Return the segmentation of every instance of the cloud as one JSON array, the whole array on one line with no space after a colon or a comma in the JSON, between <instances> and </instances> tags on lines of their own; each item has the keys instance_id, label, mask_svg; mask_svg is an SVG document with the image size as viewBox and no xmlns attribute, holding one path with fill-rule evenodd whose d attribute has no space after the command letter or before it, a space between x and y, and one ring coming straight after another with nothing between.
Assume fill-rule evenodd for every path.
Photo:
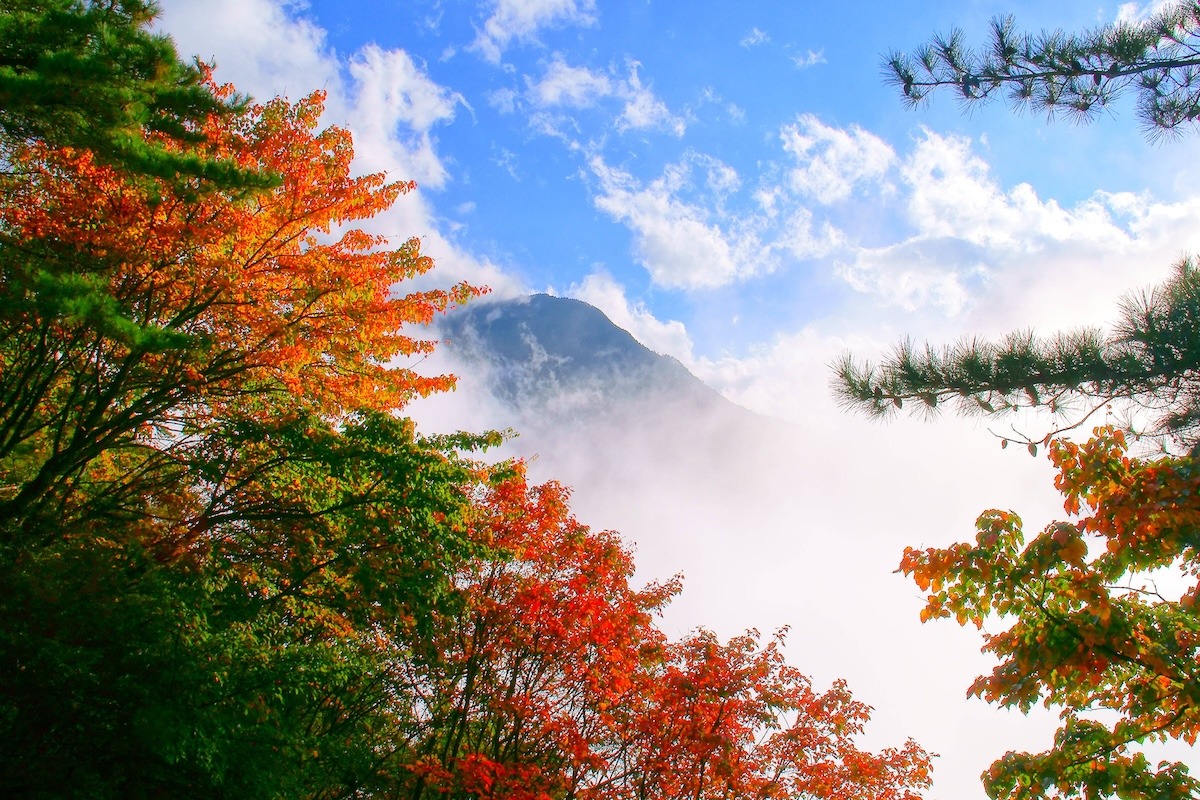
<instances>
[{"instance_id":1,"label":"cloud","mask_svg":"<svg viewBox=\"0 0 1200 800\"><path fill-rule=\"evenodd\" d=\"M623 132L629 130L666 130L678 137L682 137L686 129L686 125L683 119L672 114L664 103L653 94L648 87L643 86L637 71L639 65L633 61L629 67L629 78L621 84L619 93L626 105L616 123L618 130Z\"/></svg>"},{"instance_id":2,"label":"cloud","mask_svg":"<svg viewBox=\"0 0 1200 800\"><path fill-rule=\"evenodd\" d=\"M636 61L629 61L627 78L621 79L581 66L573 66L567 63L561 54L556 53L540 78L536 80L527 77L524 99L536 109L555 109L560 108L583 109L595 107L608 98L621 101L622 109L615 118L614 126L618 132L624 133L631 130L662 130L681 137L686 129L685 120L671 112L649 87L643 84L638 73L639 65Z\"/></svg>"},{"instance_id":3,"label":"cloud","mask_svg":"<svg viewBox=\"0 0 1200 800\"><path fill-rule=\"evenodd\" d=\"M1143 195L1099 192L1070 207L1039 197L1031 185L1020 183L1008 189L1001 187L968 139L926 130L899 167L899 183L894 200L911 226L911 234L882 246L850 246L836 273L856 290L872 295L879 303L913 311L930 306L951 317L963 314L971 330L1000 332L995 320L1018 319L1054 329L1110 317L1115 291L1127 290L1161 276L1180 253L1200 247L1200 198L1165 204Z\"/></svg>"},{"instance_id":4,"label":"cloud","mask_svg":"<svg viewBox=\"0 0 1200 800\"><path fill-rule=\"evenodd\" d=\"M493 107L502 114L510 114L516 112L518 95L515 90L508 88L501 88L487 93L486 98L489 106Z\"/></svg>"},{"instance_id":5,"label":"cloud","mask_svg":"<svg viewBox=\"0 0 1200 800\"><path fill-rule=\"evenodd\" d=\"M692 184L693 163L699 163L718 184L729 185L731 178L728 167L709 157L694 157L668 167L660 178L643 185L628 173L610 166L597 156L590 159L589 167L599 182L600 193L594 198L595 205L633 231L636 258L647 269L655 285L672 288L695 289L716 287L774 268L774 262L758 236L756 220L726 215L683 200L680 194Z\"/></svg>"},{"instance_id":6,"label":"cloud","mask_svg":"<svg viewBox=\"0 0 1200 800\"><path fill-rule=\"evenodd\" d=\"M740 40L739 44L745 48L750 48L764 43L770 40L767 33L756 27L755 27Z\"/></svg>"},{"instance_id":7,"label":"cloud","mask_svg":"<svg viewBox=\"0 0 1200 800\"><path fill-rule=\"evenodd\" d=\"M175 0L165 5L157 27L174 38L181 52L217 58L217 78L263 99L293 91L293 99L322 87L329 92L323 123L343 125L353 132L356 157L353 169L361 173L382 171L396 179L416 179L422 188L399 199L391 208L363 223L365 227L397 243L415 235L421 239L423 252L435 259L437 269L413 282L413 288L443 286L463 280L492 287L499 295L519 294L524 287L489 261L465 252L446 237L427 200L425 190L443 185L451 176L431 132L438 126L452 123L459 106L468 107L461 95L432 81L425 69L403 50L368 45L344 59L328 46L324 31L293 11L294 5L277 0Z\"/></svg>"},{"instance_id":8,"label":"cloud","mask_svg":"<svg viewBox=\"0 0 1200 800\"><path fill-rule=\"evenodd\" d=\"M791 59L796 67L800 69L805 69L814 66L827 63L823 49L818 51L808 50L802 55L792 55Z\"/></svg>"},{"instance_id":9,"label":"cloud","mask_svg":"<svg viewBox=\"0 0 1200 800\"><path fill-rule=\"evenodd\" d=\"M935 307L950 316L956 316L978 295L977 288L988 279L990 271L985 260L986 254L958 239L916 239L883 248L860 248L854 261L838 261L834 273L857 291L868 294L889 305L894 305L910 312L927 307Z\"/></svg>"},{"instance_id":10,"label":"cloud","mask_svg":"<svg viewBox=\"0 0 1200 800\"><path fill-rule=\"evenodd\" d=\"M494 8L470 48L491 63L499 63L504 51L513 40L524 43L536 42L537 33L543 28L573 25L585 27L595 24L595 0L495 0Z\"/></svg>"},{"instance_id":11,"label":"cloud","mask_svg":"<svg viewBox=\"0 0 1200 800\"><path fill-rule=\"evenodd\" d=\"M1169 7L1176 4L1176 0L1152 0L1146 3L1130 2L1121 3L1118 7L1115 21L1119 23L1144 23L1153 15L1159 13Z\"/></svg>"},{"instance_id":12,"label":"cloud","mask_svg":"<svg viewBox=\"0 0 1200 800\"><path fill-rule=\"evenodd\" d=\"M191 55L218 63L217 80L235 79L238 90L265 99L280 94L296 99L320 87L329 90L332 98L340 88L336 57L327 44L325 31L304 18L290 15L281 3L270 0L214 0L207 2L192 0L175 0L164 6L155 26L171 35L185 61Z\"/></svg>"},{"instance_id":13,"label":"cloud","mask_svg":"<svg viewBox=\"0 0 1200 800\"><path fill-rule=\"evenodd\" d=\"M589 303L604 312L614 324L630 333L643 345L657 353L673 356L685 364L693 361L692 342L682 322L672 320L664 322L659 320L640 302L632 303L628 300L625 289L603 267L593 270L580 284L572 284L566 292L567 296Z\"/></svg>"},{"instance_id":14,"label":"cloud","mask_svg":"<svg viewBox=\"0 0 1200 800\"><path fill-rule=\"evenodd\" d=\"M426 187L437 188L445 184L448 174L435 149L435 143L430 132L435 125L453 121L457 105L467 105L463 96L436 83L402 50L384 50L374 45L367 45L349 61L348 69L357 89L354 102L354 128L358 135L359 156L367 163L378 163L380 168L390 171L399 170Z\"/></svg>"},{"instance_id":15,"label":"cloud","mask_svg":"<svg viewBox=\"0 0 1200 800\"><path fill-rule=\"evenodd\" d=\"M845 129L835 128L822 123L815 115L805 114L798 117L796 122L783 126L780 136L785 151L793 156L798 164L790 170L789 178L792 189L823 204L830 204L847 199L857 186L867 182L880 180L895 160L894 150L882 139L856 126Z\"/></svg>"},{"instance_id":16,"label":"cloud","mask_svg":"<svg viewBox=\"0 0 1200 800\"><path fill-rule=\"evenodd\" d=\"M600 99L612 95L614 91L613 82L606 76L583 67L569 66L560 54L556 54L541 78L535 82L527 80L528 87L526 96L534 106L543 107L563 106L577 108L591 107Z\"/></svg>"}]
</instances>

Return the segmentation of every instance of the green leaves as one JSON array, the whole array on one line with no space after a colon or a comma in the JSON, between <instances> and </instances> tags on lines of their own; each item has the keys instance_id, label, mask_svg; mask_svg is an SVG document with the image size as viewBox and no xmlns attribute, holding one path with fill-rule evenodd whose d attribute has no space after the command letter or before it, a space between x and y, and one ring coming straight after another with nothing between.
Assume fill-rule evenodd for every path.
<instances>
[{"instance_id":1,"label":"green leaves","mask_svg":"<svg viewBox=\"0 0 1200 800\"><path fill-rule=\"evenodd\" d=\"M967 339L950 348L918 347L906 339L879 365L858 362L846 354L835 365L835 389L843 406L880 418L902 407L903 400L920 399L922 413L935 414L952 402L962 414L995 416L1019 408L1044 408L1064 423L1056 433L1075 427L1114 400L1130 400L1156 418L1147 433L1186 451L1195 446L1200 435L1200 352L1192 345L1200 333L1200 270L1192 260L1183 260L1169 281L1142 295L1126 298L1121 304L1121 320L1109 334L1087 328L1040 339L1030 331L1019 331L996 343Z\"/></svg>"},{"instance_id":2,"label":"green leaves","mask_svg":"<svg viewBox=\"0 0 1200 800\"><path fill-rule=\"evenodd\" d=\"M198 126L210 115L228 115L246 106L243 98L214 95L204 84L205 68L180 62L169 37L146 30L156 11L151 3L135 0L100 2L93 0L11 0L0 9L0 113L0 131L11 141L42 141L52 146L91 150L101 162L117 165L136 175L149 175L171 180L184 176L226 186L269 186L272 178L241 170L231 162L208 159L172 145L199 141Z\"/></svg>"}]
</instances>

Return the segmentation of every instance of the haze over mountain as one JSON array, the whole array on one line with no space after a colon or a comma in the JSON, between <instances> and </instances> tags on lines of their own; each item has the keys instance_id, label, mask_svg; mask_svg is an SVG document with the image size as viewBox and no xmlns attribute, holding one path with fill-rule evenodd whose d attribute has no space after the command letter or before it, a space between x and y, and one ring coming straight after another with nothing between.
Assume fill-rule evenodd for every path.
<instances>
[{"instance_id":1,"label":"haze over mountain","mask_svg":"<svg viewBox=\"0 0 1200 800\"><path fill-rule=\"evenodd\" d=\"M651 399L668 405L681 402L717 413L749 415L695 377L677 359L652 352L624 330L613 324L600 310L579 300L541 294L516 299L475 303L448 316L439 328L446 347L459 357L488 371L487 385L492 395L519 413L581 415L584 419L602 413L620 413L630 402Z\"/></svg>"},{"instance_id":2,"label":"haze over mountain","mask_svg":"<svg viewBox=\"0 0 1200 800\"><path fill-rule=\"evenodd\" d=\"M656 473L676 486L762 491L755 463L766 444L789 434L789 423L764 417L734 404L696 378L676 359L650 351L592 306L577 300L541 294L517 299L474 304L446 317L439 330L449 356L463 365L457 372L471 383L462 390L478 394L491 411L493 427L516 429L520 434L514 449L525 456L554 457L560 470L550 476L575 486L621 481L629 463L652 464ZM558 465L566 451L588 454ZM725 466L717 476L713 468L718 462ZM639 491L632 485L622 494Z\"/></svg>"},{"instance_id":3,"label":"haze over mountain","mask_svg":"<svg viewBox=\"0 0 1200 800\"><path fill-rule=\"evenodd\" d=\"M493 456L526 458L534 481L556 480L573 488L572 511L592 528L617 530L635 551L639 581L660 580L681 572L684 592L664 615L664 630L676 636L703 625L725 638L754 627L765 634L787 626L789 658L821 687L844 677L857 697L878 709L866 742L888 747L913 734L958 768L954 779L969 786L994 750L990 736L1033 745L1051 725L1047 716L1000 715L981 703L963 703L964 676L988 668L975 633L950 626L921 626L917 618L920 596L895 569L904 544L920 542L930 494L890 490L908 477L942 485L980 455L975 436L964 438L958 457L918 466L932 433L950 438L964 427L954 419L937 429L885 428L869 452L856 448L817 414L785 421L746 410L704 384L675 359L654 353L586 302L537 294L525 298L477 301L441 319L435 334L441 341L427 368L457 374L458 389L409 407L424 431L512 429L518 434ZM936 492L941 513L956 515L965 529L984 501L969 494ZM823 386L808 386L800 397L829 397ZM893 465L908 459L912 473L897 474Z\"/></svg>"}]
</instances>

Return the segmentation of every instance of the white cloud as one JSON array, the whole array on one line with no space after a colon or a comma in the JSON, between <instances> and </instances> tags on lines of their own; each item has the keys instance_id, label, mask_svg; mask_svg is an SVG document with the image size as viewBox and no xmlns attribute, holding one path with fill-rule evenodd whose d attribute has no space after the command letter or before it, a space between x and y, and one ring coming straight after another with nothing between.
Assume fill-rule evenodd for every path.
<instances>
[{"instance_id":1,"label":"white cloud","mask_svg":"<svg viewBox=\"0 0 1200 800\"><path fill-rule=\"evenodd\" d=\"M784 150L792 155L799 164L789 172L791 188L824 204L830 204L847 199L859 184L881 178L895 160L895 153L885 141L857 126L841 129L825 125L815 115L805 114L798 117L795 123L784 126L780 134Z\"/></svg>"},{"instance_id":2,"label":"white cloud","mask_svg":"<svg viewBox=\"0 0 1200 800\"><path fill-rule=\"evenodd\" d=\"M631 61L628 65L628 77L621 79L581 66L572 66L565 61L561 54L555 54L539 80L526 79L527 86L524 96L531 105L538 109L565 108L583 109L597 106L604 99L613 98L622 102L623 108L615 120L615 128L622 133L632 130L663 130L682 137L687 125L682 118L672 113L648 86L643 85L638 73L639 63Z\"/></svg>"},{"instance_id":3,"label":"white cloud","mask_svg":"<svg viewBox=\"0 0 1200 800\"><path fill-rule=\"evenodd\" d=\"M486 97L488 105L496 109L502 114L510 114L516 111L517 92L509 88L502 88L487 93Z\"/></svg>"},{"instance_id":4,"label":"white cloud","mask_svg":"<svg viewBox=\"0 0 1200 800\"><path fill-rule=\"evenodd\" d=\"M803 69L818 65L827 63L823 49L818 51L808 50L802 55L792 55L791 59L797 68Z\"/></svg>"},{"instance_id":5,"label":"white cloud","mask_svg":"<svg viewBox=\"0 0 1200 800\"><path fill-rule=\"evenodd\" d=\"M437 84L402 50L384 50L374 45L367 45L350 60L348 68L357 88L354 104L354 128L358 136L358 152L364 163L377 164L374 168L392 172L399 171L426 187L435 188L444 185L449 175L435 150L435 143L430 131L436 124L453 121L457 105L466 103L461 95Z\"/></svg>"},{"instance_id":6,"label":"white cloud","mask_svg":"<svg viewBox=\"0 0 1200 800\"><path fill-rule=\"evenodd\" d=\"M686 202L680 195L692 182L692 165L686 161L668 167L661 177L644 186L628 173L609 166L598 156L588 161L593 174L599 179L600 191L594 201L596 206L633 230L636 257L647 270L655 284L666 287L692 289L717 287L773 268L774 260L758 237L757 219L725 217L696 204ZM723 175L717 182L731 180L715 159L692 159L707 166L709 176L716 170Z\"/></svg>"},{"instance_id":7,"label":"white cloud","mask_svg":"<svg viewBox=\"0 0 1200 800\"><path fill-rule=\"evenodd\" d=\"M513 180L518 181L522 180L518 165L518 158L516 154L507 148L500 148L494 152L492 160L495 164L505 171Z\"/></svg>"},{"instance_id":8,"label":"white cloud","mask_svg":"<svg viewBox=\"0 0 1200 800\"><path fill-rule=\"evenodd\" d=\"M1121 3L1118 7L1115 21L1119 23L1141 23L1147 21L1151 16L1160 12L1168 7L1176 4L1176 0L1153 0L1145 3L1131 2Z\"/></svg>"},{"instance_id":9,"label":"white cloud","mask_svg":"<svg viewBox=\"0 0 1200 800\"><path fill-rule=\"evenodd\" d=\"M218 81L234 80L238 89L263 99L283 94L295 100L317 89L328 89L332 100L340 88L336 57L326 43L325 31L303 18L289 15L281 3L270 0L212 0L208 2L193 0L174 0L164 4L155 27L171 35L185 61L192 54L206 61L216 60Z\"/></svg>"},{"instance_id":10,"label":"white cloud","mask_svg":"<svg viewBox=\"0 0 1200 800\"><path fill-rule=\"evenodd\" d=\"M537 34L542 28L572 25L586 27L595 24L595 0L495 0L494 8L470 48L478 52L489 62L498 64L504 51L513 40L525 43L536 41Z\"/></svg>"},{"instance_id":11,"label":"white cloud","mask_svg":"<svg viewBox=\"0 0 1200 800\"><path fill-rule=\"evenodd\" d=\"M791 254L794 258L805 260L824 256L844 245L846 236L826 219L816 225L812 212L801 206L792 209L783 221L774 244L777 249L781 249Z\"/></svg>"},{"instance_id":12,"label":"white cloud","mask_svg":"<svg viewBox=\"0 0 1200 800\"><path fill-rule=\"evenodd\" d=\"M1158 280L1180 254L1200 248L1200 198L1171 203L1158 202L1146 195L1099 192L1070 207L1039 197L1031 186L1023 183L1004 189L966 138L925 131L899 167L900 184L893 199L913 227L910 236L884 245L849 245L837 267L837 274L855 289L872 295L879 303L915 312L928 307L948 316L959 316L965 329L994 335L1006 330L1004 320L1018 319L1047 331L1111 318L1115 293Z\"/></svg>"},{"instance_id":13,"label":"white cloud","mask_svg":"<svg viewBox=\"0 0 1200 800\"><path fill-rule=\"evenodd\" d=\"M666 130L677 136L682 136L687 128L683 119L671 113L665 104L655 96L649 88L642 85L637 70L639 65L634 62L629 65L629 78L620 86L620 95L625 101L625 106L617 122L617 129L623 132L631 129L640 130Z\"/></svg>"},{"instance_id":14,"label":"white cloud","mask_svg":"<svg viewBox=\"0 0 1200 800\"><path fill-rule=\"evenodd\" d=\"M754 26L739 42L742 47L747 48L753 47L769 41L769 37L767 33Z\"/></svg>"},{"instance_id":15,"label":"white cloud","mask_svg":"<svg viewBox=\"0 0 1200 800\"><path fill-rule=\"evenodd\" d=\"M625 290L605 269L597 268L580 283L570 286L566 295L590 304L603 311L614 324L632 334L641 344L658 353L672 356L686 364L690 364L693 360L692 343L683 323L673 320L664 322L657 319L642 302L630 303Z\"/></svg>"},{"instance_id":16,"label":"white cloud","mask_svg":"<svg viewBox=\"0 0 1200 800\"><path fill-rule=\"evenodd\" d=\"M533 104L540 107L564 106L578 108L590 107L600 99L612 95L614 90L613 82L606 76L584 67L569 66L560 54L556 54L541 79L535 82L527 80L528 86L526 95Z\"/></svg>"},{"instance_id":17,"label":"white cloud","mask_svg":"<svg viewBox=\"0 0 1200 800\"><path fill-rule=\"evenodd\" d=\"M265 98L291 92L294 99L323 87L328 93L324 123L346 126L354 133L355 170L360 173L383 171L394 179L415 179L427 189L448 181L449 173L430 132L438 125L452 122L458 105L466 105L461 95L437 84L405 51L368 45L347 59L339 57L327 44L324 31L292 12L294 5L280 0L173 0L165 4L157 26L175 39L181 52L215 58L219 65L217 80L232 81L238 89ZM397 243L415 235L421 239L423 252L433 257L438 267L413 285L443 286L463 280L491 287L499 295L518 293L523 287L488 260L477 258L454 245L442 232L420 188L363 225Z\"/></svg>"},{"instance_id":18,"label":"white cloud","mask_svg":"<svg viewBox=\"0 0 1200 800\"><path fill-rule=\"evenodd\" d=\"M985 282L990 274L986 263L979 260L983 255L965 247L961 240L948 239L916 240L876 249L860 248L854 261L837 263L835 273L857 291L870 294L879 300L910 312L927 307L935 307L950 316L957 316L977 294L974 284Z\"/></svg>"}]
</instances>

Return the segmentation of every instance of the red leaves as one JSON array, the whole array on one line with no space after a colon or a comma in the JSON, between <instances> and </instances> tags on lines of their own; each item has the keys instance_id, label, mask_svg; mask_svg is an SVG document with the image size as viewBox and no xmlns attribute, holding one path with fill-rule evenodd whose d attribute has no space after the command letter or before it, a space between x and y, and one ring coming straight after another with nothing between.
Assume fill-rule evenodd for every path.
<instances>
[{"instance_id":1,"label":"red leaves","mask_svg":"<svg viewBox=\"0 0 1200 800\"><path fill-rule=\"evenodd\" d=\"M325 414L337 415L356 408L395 410L411 397L450 387L449 377L422 377L393 361L429 352L433 344L402 332L405 326L427 324L434 314L479 292L466 286L396 295L392 287L433 267L414 238L397 246L351 226L387 210L413 183L386 182L383 175L351 176L352 145L348 132L334 127L316 131L324 94L317 92L295 105L276 99L235 118L210 120L201 154L233 159L242 167L278 176L278 186L262 192L188 190L163 182L130 179L113 168L96 164L87 153L33 147L17 154L15 161L31 175L0 203L6 233L15 240L36 243L100 276L123 313L139 326L158 326L207 341L201 358L184 365L164 364L173 378L191 373L210 404L218 406L250 392L270 391Z\"/></svg>"},{"instance_id":2,"label":"red leaves","mask_svg":"<svg viewBox=\"0 0 1200 800\"><path fill-rule=\"evenodd\" d=\"M614 534L592 532L570 517L565 489L553 483L529 488L520 474L490 491L477 524L478 536L509 554L508 560L472 562L459 576L464 612L447 623L430 653L437 660L417 683L431 687L425 747L439 753L437 791L449 793L484 774L494 777L488 796L511 798L545 793L607 800L619 798L737 797L916 798L916 789L928 784L930 757L914 744L872 755L853 744L869 715L840 682L823 694L814 692L807 678L784 662L782 632L762 646L755 631L723 644L705 630L669 644L652 619L679 589L678 581L632 590L633 561ZM524 794L499 779L525 769ZM423 775L428 761L413 769Z\"/></svg>"}]
</instances>

